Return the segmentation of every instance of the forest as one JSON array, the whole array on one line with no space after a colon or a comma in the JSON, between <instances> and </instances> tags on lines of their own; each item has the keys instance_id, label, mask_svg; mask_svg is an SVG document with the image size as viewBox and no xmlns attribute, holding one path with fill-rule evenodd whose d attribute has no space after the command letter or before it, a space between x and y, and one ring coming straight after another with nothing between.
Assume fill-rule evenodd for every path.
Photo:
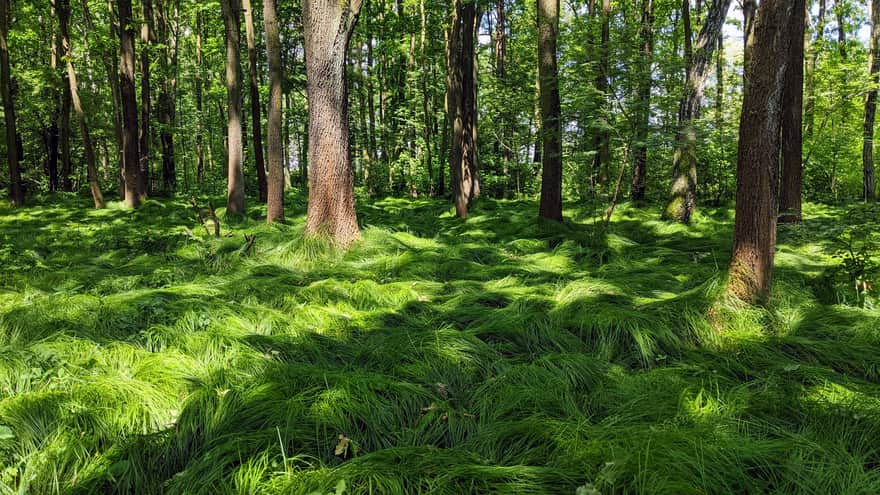
<instances>
[{"instance_id":1,"label":"forest","mask_svg":"<svg viewBox=\"0 0 880 495\"><path fill-rule=\"evenodd\" d=\"M209 495L498 494L876 494L880 492L880 211L875 182L876 107L880 80L880 0L0 0L0 406L0 495L151 494Z\"/></svg>"}]
</instances>

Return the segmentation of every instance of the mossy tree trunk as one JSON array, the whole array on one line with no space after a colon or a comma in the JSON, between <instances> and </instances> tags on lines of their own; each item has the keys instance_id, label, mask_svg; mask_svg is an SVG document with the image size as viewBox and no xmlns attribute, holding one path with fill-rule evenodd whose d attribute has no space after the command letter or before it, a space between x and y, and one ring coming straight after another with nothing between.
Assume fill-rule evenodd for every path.
<instances>
[{"instance_id":1,"label":"mossy tree trunk","mask_svg":"<svg viewBox=\"0 0 880 495\"><path fill-rule=\"evenodd\" d=\"M763 0L759 7L749 44L749 63L746 75L746 87L740 124L737 174L736 211L733 253L731 259L728 292L741 300L753 304L764 304L770 296L776 239L780 138L785 73L790 67L788 54L791 40L789 33L794 11L794 2L787 0Z\"/></svg>"},{"instance_id":2,"label":"mossy tree trunk","mask_svg":"<svg viewBox=\"0 0 880 495\"><path fill-rule=\"evenodd\" d=\"M665 219L688 224L696 207L697 183L697 130L694 122L700 117L700 108L713 54L718 43L731 0L715 0L710 8L693 49L691 60L688 64L685 93L680 103L678 117L678 127L673 158L673 182L670 200L663 214ZM686 21L689 14L682 13Z\"/></svg>"}]
</instances>

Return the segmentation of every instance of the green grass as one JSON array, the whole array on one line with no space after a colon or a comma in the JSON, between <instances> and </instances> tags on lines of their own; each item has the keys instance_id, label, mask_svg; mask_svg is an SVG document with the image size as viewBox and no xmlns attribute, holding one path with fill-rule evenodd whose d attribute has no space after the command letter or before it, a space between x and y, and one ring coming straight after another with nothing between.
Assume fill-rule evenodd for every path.
<instances>
[{"instance_id":1,"label":"green grass","mask_svg":"<svg viewBox=\"0 0 880 495\"><path fill-rule=\"evenodd\" d=\"M140 211L90 210L85 200L61 196L37 207L0 213L0 494L331 494L344 480L346 494L574 493L584 485L604 494L776 493L781 494L874 494L880 492L880 313L829 302L816 287L837 264L833 239L852 223L879 216L876 208L855 216L839 208L809 205L804 226L781 228L774 299L768 309L739 308L721 297L731 241L732 210L704 208L689 228L659 221L660 210L620 206L607 233L593 212L573 207L564 226L537 224L535 203L482 200L466 223L456 219L446 203L389 199L358 204L364 239L346 254L301 236L306 199L291 195L288 226L264 227L258 207L239 223L223 226L223 239L209 239L184 201L148 201ZM351 441L343 456L334 454L341 434ZM244 253L245 233L257 235L254 250Z\"/></svg>"}]
</instances>

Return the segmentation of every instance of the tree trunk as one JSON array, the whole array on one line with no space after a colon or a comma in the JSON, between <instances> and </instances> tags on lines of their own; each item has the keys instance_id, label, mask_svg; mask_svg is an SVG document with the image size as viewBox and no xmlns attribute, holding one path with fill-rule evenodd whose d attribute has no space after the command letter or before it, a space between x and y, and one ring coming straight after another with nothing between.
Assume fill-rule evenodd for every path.
<instances>
[{"instance_id":1,"label":"tree trunk","mask_svg":"<svg viewBox=\"0 0 880 495\"><path fill-rule=\"evenodd\" d=\"M807 52L808 56L806 62L805 72L804 109L804 134L807 139L812 139L814 127L815 91L815 78L814 76L818 61L818 58L824 44L825 15L826 11L826 0L819 0L815 31L817 36L815 42L810 44L810 48ZM809 20L809 8L805 17Z\"/></svg>"},{"instance_id":2,"label":"tree trunk","mask_svg":"<svg viewBox=\"0 0 880 495\"><path fill-rule=\"evenodd\" d=\"M453 199L457 213L460 218L466 218L471 201L479 194L479 183L476 148L476 129L475 30L477 23L476 6L472 3L462 4L461 0L455 0L452 9L452 21L448 38L447 51L447 92L451 129L450 171Z\"/></svg>"},{"instance_id":3,"label":"tree trunk","mask_svg":"<svg viewBox=\"0 0 880 495\"><path fill-rule=\"evenodd\" d=\"M243 156L242 108L240 53L240 14L241 10L239 0L221 0L226 36L226 81L228 110L227 115L227 147L228 159L227 214L235 216L243 215L245 211L245 186L242 160Z\"/></svg>"},{"instance_id":4,"label":"tree trunk","mask_svg":"<svg viewBox=\"0 0 880 495\"><path fill-rule=\"evenodd\" d=\"M741 118L737 178L736 211L733 254L731 259L728 292L750 304L763 304L768 300L771 288L776 235L780 132L785 73L790 67L789 48L791 37L779 33L789 33L794 11L793 2L782 0L762 0L756 18L750 44L750 61L746 75L747 84Z\"/></svg>"},{"instance_id":5,"label":"tree trunk","mask_svg":"<svg viewBox=\"0 0 880 495\"><path fill-rule=\"evenodd\" d=\"M309 133L308 160L312 170L309 180L309 198L306 228L307 235L328 236L334 245L345 248L359 238L354 199L353 174L351 163L346 75L348 44L362 4L362 0L339 2L335 0L304 0L303 19L309 112Z\"/></svg>"},{"instance_id":6,"label":"tree trunk","mask_svg":"<svg viewBox=\"0 0 880 495\"><path fill-rule=\"evenodd\" d=\"M62 191L73 192L71 148L70 144L71 132L70 120L72 100L66 69L61 77L61 99L60 112L58 116L58 154L61 162L60 179ZM59 21L59 30L56 38L56 62L65 63L69 55L68 48L63 41L67 35L68 27L66 21L63 25ZM60 4L60 0L54 0L53 5L60 21L59 9L63 8Z\"/></svg>"},{"instance_id":7,"label":"tree trunk","mask_svg":"<svg viewBox=\"0 0 880 495\"><path fill-rule=\"evenodd\" d=\"M251 6L251 0L243 0L245 18L249 65L249 83L252 124L253 148L258 181L259 198L261 202L267 201L267 182L263 151L261 108L259 84L257 66L257 53L255 37L255 30L253 16L253 10Z\"/></svg>"},{"instance_id":8,"label":"tree trunk","mask_svg":"<svg viewBox=\"0 0 880 495\"><path fill-rule=\"evenodd\" d=\"M538 29L538 61L540 92L541 118L543 124L542 143L542 177L539 216L546 220L562 221L562 156L560 118L561 108L558 81L557 56L557 42L559 26L559 0L538 0L537 7Z\"/></svg>"},{"instance_id":9,"label":"tree trunk","mask_svg":"<svg viewBox=\"0 0 880 495\"><path fill-rule=\"evenodd\" d=\"M22 186L20 173L17 140L17 126L12 89L11 69L7 42L9 30L9 19L10 15L9 0L0 0L0 92L3 102L6 137L7 160L9 169L9 195L13 207L19 207L24 205L24 192Z\"/></svg>"},{"instance_id":10,"label":"tree trunk","mask_svg":"<svg viewBox=\"0 0 880 495\"><path fill-rule=\"evenodd\" d=\"M422 98L422 106L424 126L423 139L424 137L424 160L426 164L428 176L428 196L432 198L435 194L433 164L433 155L432 150L434 138L433 133L434 128L433 124L434 116L430 109L431 96L429 89L428 82L430 74L427 59L427 14L425 4L425 0L420 0L420 7L421 26L420 45L420 68L422 73L420 78Z\"/></svg>"},{"instance_id":11,"label":"tree trunk","mask_svg":"<svg viewBox=\"0 0 880 495\"><path fill-rule=\"evenodd\" d=\"M176 173L174 135L173 130L176 118L176 95L177 77L171 72L177 70L178 50L178 24L179 9L177 4L178 0L160 0L158 4L158 34L165 45L164 54L160 63L162 80L160 85L159 104L159 120L161 125L160 140L162 148L163 178L163 187L165 191L174 191L176 187ZM174 4L166 6L165 1Z\"/></svg>"},{"instance_id":12,"label":"tree trunk","mask_svg":"<svg viewBox=\"0 0 880 495\"><path fill-rule=\"evenodd\" d=\"M638 121L636 129L632 181L631 197L634 202L641 202L645 196L647 172L647 143L650 125L651 105L651 91L653 51L653 0L642 0L642 11L640 37L641 47L641 73L639 77L637 90L638 100Z\"/></svg>"},{"instance_id":13,"label":"tree trunk","mask_svg":"<svg viewBox=\"0 0 880 495\"><path fill-rule=\"evenodd\" d=\"M125 203L128 208L137 208L140 204L140 197L138 189L140 170L138 144L138 121L134 71L135 57L135 34L132 22L132 13L131 0L118 0L118 6L120 42L120 90L122 103L123 123L123 146L125 177Z\"/></svg>"},{"instance_id":14,"label":"tree trunk","mask_svg":"<svg viewBox=\"0 0 880 495\"><path fill-rule=\"evenodd\" d=\"M150 150L152 101L151 100L151 73L150 60L152 43L154 39L153 28L153 15L152 0L142 0L141 51L141 116L139 142L139 165L140 171L139 175L138 192L142 199L147 197L150 187Z\"/></svg>"},{"instance_id":15,"label":"tree trunk","mask_svg":"<svg viewBox=\"0 0 880 495\"><path fill-rule=\"evenodd\" d=\"M686 224L690 222L691 216L696 207L697 167L697 136L694 121L699 118L703 94L712 58L716 48L731 0L715 0L710 8L695 45L692 60L688 69L684 95L680 103L678 119L678 128L673 159L673 181L671 199L664 212L664 218Z\"/></svg>"},{"instance_id":16,"label":"tree trunk","mask_svg":"<svg viewBox=\"0 0 880 495\"><path fill-rule=\"evenodd\" d=\"M746 74L745 69L748 65L750 54L748 48L750 37L752 33L755 16L758 6L757 0L742 0L743 24L743 53L744 61L743 60L744 69L743 76L745 88L745 80Z\"/></svg>"},{"instance_id":17,"label":"tree trunk","mask_svg":"<svg viewBox=\"0 0 880 495\"><path fill-rule=\"evenodd\" d=\"M203 115L203 86L204 82L203 71L202 38L202 14L199 10L196 15L195 41L196 47L195 90L196 108L196 143L197 165L197 180L198 184L202 184L204 177L204 173L205 167L203 137L204 132Z\"/></svg>"},{"instance_id":18,"label":"tree trunk","mask_svg":"<svg viewBox=\"0 0 880 495\"><path fill-rule=\"evenodd\" d=\"M609 113L609 104L612 97L610 93L610 68L611 64L610 57L610 34L611 0L603 0L600 14L601 24L601 35L598 53L598 62L599 70L595 82L595 87L602 100L600 113L603 117ZM594 148L596 152L593 163L593 172L596 184L607 184L609 180L609 163L611 158L610 141L610 134L605 123L602 129L598 130L594 138ZM546 124L542 121L545 126L541 131L546 132Z\"/></svg>"},{"instance_id":19,"label":"tree trunk","mask_svg":"<svg viewBox=\"0 0 880 495\"><path fill-rule=\"evenodd\" d=\"M847 59L847 50L846 46L847 42L845 18L845 6L841 0L837 0L835 3L835 9L834 9L837 22L838 44L838 49L840 54L843 59Z\"/></svg>"},{"instance_id":20,"label":"tree trunk","mask_svg":"<svg viewBox=\"0 0 880 495\"><path fill-rule=\"evenodd\" d=\"M124 175L123 131L120 86L120 78L116 61L118 57L115 45L111 44L102 58L110 85L113 110L113 121L114 137L116 145L116 176L119 180L119 186L118 190L120 199L125 199ZM107 5L110 16L109 20L111 37L119 37L118 24L113 0L108 0ZM89 20L87 26L90 30L96 29L87 12L84 17ZM88 2L83 2L83 9L88 7Z\"/></svg>"},{"instance_id":21,"label":"tree trunk","mask_svg":"<svg viewBox=\"0 0 880 495\"><path fill-rule=\"evenodd\" d=\"M282 159L282 86L283 76L281 58L281 47L275 0L263 0L263 11L269 71L269 91L267 129L268 159L267 210L267 223L279 222L284 220L285 165Z\"/></svg>"},{"instance_id":22,"label":"tree trunk","mask_svg":"<svg viewBox=\"0 0 880 495\"><path fill-rule=\"evenodd\" d=\"M871 85L865 100L865 111L863 133L863 149L862 153L863 169L863 194L866 201L871 201L875 199L874 150L874 143L876 104L878 91L877 86L880 82L880 0L871 0L871 21L870 70L869 68Z\"/></svg>"},{"instance_id":23,"label":"tree trunk","mask_svg":"<svg viewBox=\"0 0 880 495\"><path fill-rule=\"evenodd\" d=\"M792 21L789 26L789 46L787 66L785 77L782 104L781 139L782 157L782 172L779 202L779 223L799 223L801 219L801 207L803 162L803 97L804 75L804 40L806 9L806 0L791 0L793 4Z\"/></svg>"},{"instance_id":24,"label":"tree trunk","mask_svg":"<svg viewBox=\"0 0 880 495\"><path fill-rule=\"evenodd\" d=\"M85 159L87 167L87 176L95 208L100 209L105 206L103 196L98 182L97 171L97 160L86 116L79 96L77 79L72 60L72 52L68 28L70 13L69 0L57 0L56 7L60 28L61 43L66 54L66 72L73 109L77 117L83 141Z\"/></svg>"}]
</instances>

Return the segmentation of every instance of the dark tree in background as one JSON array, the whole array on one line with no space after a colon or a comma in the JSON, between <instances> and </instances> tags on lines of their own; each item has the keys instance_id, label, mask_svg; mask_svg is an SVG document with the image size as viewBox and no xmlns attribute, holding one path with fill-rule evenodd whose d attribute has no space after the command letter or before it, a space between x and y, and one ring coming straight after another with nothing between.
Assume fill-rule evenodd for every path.
<instances>
[{"instance_id":1,"label":"dark tree in background","mask_svg":"<svg viewBox=\"0 0 880 495\"><path fill-rule=\"evenodd\" d=\"M803 96L804 74L804 41L806 6L805 0L791 0L794 6L788 33L790 40L783 92L781 132L782 173L779 194L779 223L799 223L801 219L803 152Z\"/></svg>"},{"instance_id":2,"label":"dark tree in background","mask_svg":"<svg viewBox=\"0 0 880 495\"><path fill-rule=\"evenodd\" d=\"M19 167L19 159L16 140L16 132L17 126L15 109L12 92L12 79L8 45L9 19L10 13L9 0L0 0L0 91L3 105L6 136L6 154L9 170L9 195L13 206L18 207L24 205L24 195Z\"/></svg>"},{"instance_id":3,"label":"dark tree in background","mask_svg":"<svg viewBox=\"0 0 880 495\"><path fill-rule=\"evenodd\" d=\"M120 88L123 126L124 184L125 205L130 208L137 208L140 204L140 196L138 187L140 173L138 143L138 121L134 71L135 59L135 47L131 0L118 0L118 6L120 45Z\"/></svg>"},{"instance_id":4,"label":"dark tree in background","mask_svg":"<svg viewBox=\"0 0 880 495\"><path fill-rule=\"evenodd\" d=\"M869 73L871 84L865 99L862 158L863 166L863 193L865 201L872 201L875 197L874 141L876 105L878 90L877 86L880 82L880 0L871 0L870 4L871 14L871 34L869 64Z\"/></svg>"},{"instance_id":5,"label":"dark tree in background","mask_svg":"<svg viewBox=\"0 0 880 495\"><path fill-rule=\"evenodd\" d=\"M557 46L559 15L559 0L537 0L539 81L542 133L542 177L539 216L544 219L562 221L562 154L560 116L561 110L558 80L557 57Z\"/></svg>"},{"instance_id":6,"label":"dark tree in background","mask_svg":"<svg viewBox=\"0 0 880 495\"><path fill-rule=\"evenodd\" d=\"M257 48L256 44L253 9L251 0L243 0L243 11L245 16L246 36L249 66L249 92L251 112L254 161L257 174L259 199L262 203L267 200L267 181L263 150L262 127L262 111L260 99L259 77L257 63Z\"/></svg>"}]
</instances>

